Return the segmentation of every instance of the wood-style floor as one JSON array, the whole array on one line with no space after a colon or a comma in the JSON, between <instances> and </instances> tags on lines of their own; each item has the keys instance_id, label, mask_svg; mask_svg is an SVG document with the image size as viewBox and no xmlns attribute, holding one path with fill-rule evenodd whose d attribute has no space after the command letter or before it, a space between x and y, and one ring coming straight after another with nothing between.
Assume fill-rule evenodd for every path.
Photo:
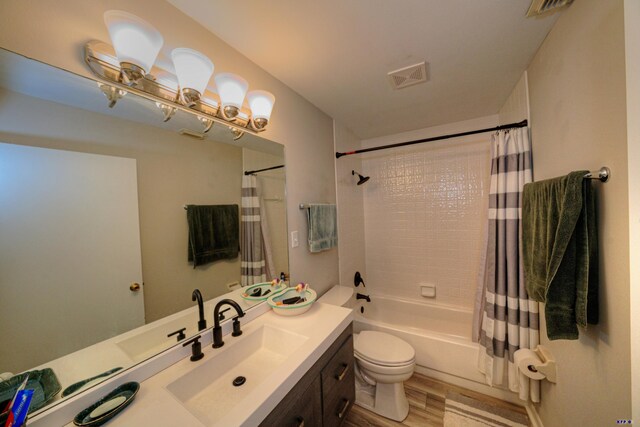
<instances>
[{"instance_id":1,"label":"wood-style floor","mask_svg":"<svg viewBox=\"0 0 640 427\"><path fill-rule=\"evenodd\" d=\"M373 413L357 405L353 405L343 425L350 427L379 427L402 426L420 427L443 426L445 402L445 397L448 391L454 391L485 402L526 414L525 408L488 396L415 373L404 385L410 407L408 416L402 423L396 422Z\"/></svg>"}]
</instances>

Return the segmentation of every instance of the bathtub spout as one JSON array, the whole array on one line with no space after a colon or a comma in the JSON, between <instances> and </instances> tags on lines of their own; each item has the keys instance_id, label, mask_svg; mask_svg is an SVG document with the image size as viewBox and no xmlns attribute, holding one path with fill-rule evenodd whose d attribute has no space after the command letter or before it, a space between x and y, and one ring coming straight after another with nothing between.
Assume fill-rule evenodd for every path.
<instances>
[{"instance_id":1,"label":"bathtub spout","mask_svg":"<svg viewBox=\"0 0 640 427\"><path fill-rule=\"evenodd\" d=\"M364 299L368 302L371 302L370 296L365 294L357 293L356 298L357 300Z\"/></svg>"}]
</instances>

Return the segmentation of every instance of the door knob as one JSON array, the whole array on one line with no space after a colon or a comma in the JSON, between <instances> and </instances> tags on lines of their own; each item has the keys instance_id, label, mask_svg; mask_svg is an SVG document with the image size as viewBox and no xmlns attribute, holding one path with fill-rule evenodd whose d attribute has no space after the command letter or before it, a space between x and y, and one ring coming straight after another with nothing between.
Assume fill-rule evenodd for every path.
<instances>
[{"instance_id":1,"label":"door knob","mask_svg":"<svg viewBox=\"0 0 640 427\"><path fill-rule=\"evenodd\" d=\"M132 292L138 292L140 290L141 286L139 283L135 282L131 284L130 287L129 287Z\"/></svg>"}]
</instances>

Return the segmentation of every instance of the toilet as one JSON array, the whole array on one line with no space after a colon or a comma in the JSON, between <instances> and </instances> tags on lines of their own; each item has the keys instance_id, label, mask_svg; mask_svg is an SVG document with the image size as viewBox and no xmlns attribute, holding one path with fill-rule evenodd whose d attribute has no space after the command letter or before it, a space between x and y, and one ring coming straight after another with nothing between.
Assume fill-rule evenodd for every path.
<instances>
[{"instance_id":1,"label":"toilet","mask_svg":"<svg viewBox=\"0 0 640 427\"><path fill-rule=\"evenodd\" d=\"M409 413L409 406L402 383L412 376L415 365L415 350L410 344L395 336L384 332L364 330L354 335L354 354L356 361L355 371L356 377L356 404L382 416L398 421L404 420ZM323 303L353 308L353 288L341 286L335 286L317 301Z\"/></svg>"}]
</instances>

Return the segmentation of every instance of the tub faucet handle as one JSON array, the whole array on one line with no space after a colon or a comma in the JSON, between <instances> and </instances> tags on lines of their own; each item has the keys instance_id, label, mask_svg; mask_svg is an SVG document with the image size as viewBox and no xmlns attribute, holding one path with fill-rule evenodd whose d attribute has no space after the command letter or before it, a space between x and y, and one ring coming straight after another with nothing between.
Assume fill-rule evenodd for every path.
<instances>
[{"instance_id":1,"label":"tub faucet handle","mask_svg":"<svg viewBox=\"0 0 640 427\"><path fill-rule=\"evenodd\" d=\"M356 272L354 276L354 283L355 287L357 287L361 284L364 286L362 287L366 287L364 281L360 272Z\"/></svg>"}]
</instances>

